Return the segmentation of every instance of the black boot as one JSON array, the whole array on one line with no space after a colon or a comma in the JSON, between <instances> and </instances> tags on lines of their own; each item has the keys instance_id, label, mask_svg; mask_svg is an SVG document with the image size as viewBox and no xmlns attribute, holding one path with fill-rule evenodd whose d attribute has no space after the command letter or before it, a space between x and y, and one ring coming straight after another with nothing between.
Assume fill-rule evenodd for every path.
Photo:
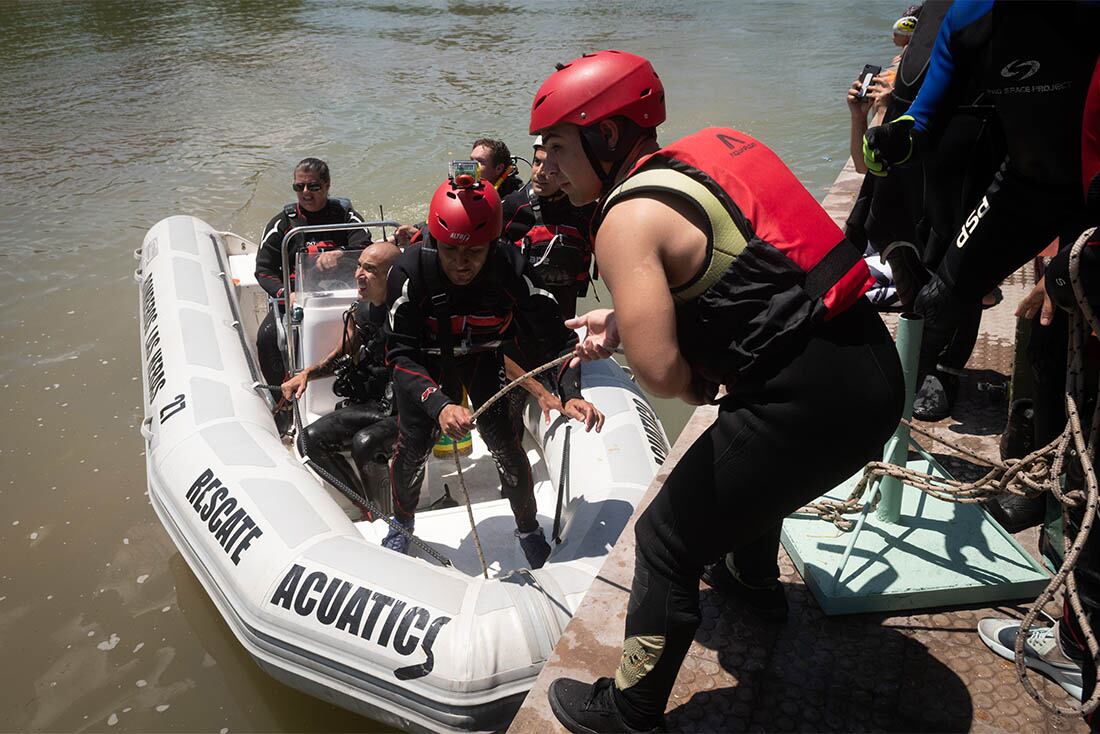
<instances>
[{"instance_id":1,"label":"black boot","mask_svg":"<svg viewBox=\"0 0 1100 734\"><path fill-rule=\"evenodd\" d=\"M1046 512L1046 501L1044 496L1026 497L1010 494L1006 494L981 502L982 507L1003 527L1011 533L1017 533L1043 523ZM1000 442L1001 459L1020 459L1035 449L1034 421L1034 405L1031 399L1017 399L1010 407L1007 423Z\"/></svg>"},{"instance_id":2,"label":"black boot","mask_svg":"<svg viewBox=\"0 0 1100 734\"><path fill-rule=\"evenodd\" d=\"M921 288L925 286L932 276L924 266L917 249L912 243L901 241L896 241L887 246L882 252L880 259L889 264L900 303L905 311L912 311L916 297Z\"/></svg>"},{"instance_id":3,"label":"black boot","mask_svg":"<svg viewBox=\"0 0 1100 734\"><path fill-rule=\"evenodd\" d=\"M1021 459L1035 449L1035 430L1034 423L1035 413L1033 400L1024 398L1013 401L1009 411L1005 429L1000 440L999 448L1002 459Z\"/></svg>"},{"instance_id":4,"label":"black boot","mask_svg":"<svg viewBox=\"0 0 1100 734\"><path fill-rule=\"evenodd\" d=\"M914 399L912 413L914 418L924 421L937 421L950 416L958 392L959 380L956 376L940 371L935 371L926 375Z\"/></svg>"},{"instance_id":5,"label":"black boot","mask_svg":"<svg viewBox=\"0 0 1100 734\"><path fill-rule=\"evenodd\" d=\"M663 731L663 720L659 720L649 727L636 727L624 719L614 699L613 679L605 676L590 684L567 678L558 678L551 683L547 694L551 709L558 720L567 730L576 734L589 734L649 732Z\"/></svg>"}]
</instances>

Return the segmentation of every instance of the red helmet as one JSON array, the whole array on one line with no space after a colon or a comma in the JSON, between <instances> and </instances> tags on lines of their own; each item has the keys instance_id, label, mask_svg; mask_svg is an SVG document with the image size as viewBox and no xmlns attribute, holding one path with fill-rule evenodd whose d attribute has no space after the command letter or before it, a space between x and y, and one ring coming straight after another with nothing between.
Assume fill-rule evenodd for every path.
<instances>
[{"instance_id":1,"label":"red helmet","mask_svg":"<svg viewBox=\"0 0 1100 734\"><path fill-rule=\"evenodd\" d=\"M434 194L429 207L428 224L430 233L437 242L464 247L474 247L489 244L500 236L502 229L502 210L500 198L494 187L482 181L473 186L465 187L456 186L449 178L439 186Z\"/></svg>"},{"instance_id":2,"label":"red helmet","mask_svg":"<svg viewBox=\"0 0 1100 734\"><path fill-rule=\"evenodd\" d=\"M656 127L666 119L663 86L649 61L640 56L616 50L606 50L583 56L563 65L545 81L535 96L530 119L529 134L535 134L555 124L569 123L584 127L616 115L622 115L644 128Z\"/></svg>"}]
</instances>

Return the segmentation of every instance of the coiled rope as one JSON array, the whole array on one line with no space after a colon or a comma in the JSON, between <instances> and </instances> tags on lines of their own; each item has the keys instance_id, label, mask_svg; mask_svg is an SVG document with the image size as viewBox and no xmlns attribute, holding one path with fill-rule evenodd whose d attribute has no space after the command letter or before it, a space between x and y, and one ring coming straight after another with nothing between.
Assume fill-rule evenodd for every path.
<instances>
[{"instance_id":1,"label":"coiled rope","mask_svg":"<svg viewBox=\"0 0 1100 734\"><path fill-rule=\"evenodd\" d=\"M1085 340L1089 334L1100 334L1100 323L1087 300L1080 278L1080 259L1083 248L1097 228L1084 231L1070 250L1069 275L1078 308L1071 314L1065 390L1066 426L1057 439L1019 459L991 459L935 435L907 421L901 421L915 432L991 468L983 477L971 483L948 479L883 462L870 462L848 498L842 501L824 500L807 505L799 512L814 512L843 531L853 530L854 523L844 516L864 510L860 501L869 485L877 488L870 502L873 509L880 497L877 486L882 477L894 477L906 484L944 501L973 504L1004 494L1033 497L1049 490L1062 505L1063 527L1069 527L1069 510L1084 508L1082 521L1072 544L1064 533L1063 540L1064 559L1058 571L1035 600L1019 627L1014 648L1017 677L1030 696L1055 715L1088 716L1100 706L1100 686L1096 687L1086 702L1067 708L1043 699L1029 679L1024 652L1026 636L1045 606L1051 602L1063 588L1094 663L1100 659L1100 647L1081 602L1073 572L1091 531L1100 502L1095 468L1096 444L1100 428L1100 399L1099 395L1086 442L1079 411L1085 392L1084 351ZM1062 488L1060 477L1069 462L1078 462L1084 479L1084 489Z\"/></svg>"}]
</instances>

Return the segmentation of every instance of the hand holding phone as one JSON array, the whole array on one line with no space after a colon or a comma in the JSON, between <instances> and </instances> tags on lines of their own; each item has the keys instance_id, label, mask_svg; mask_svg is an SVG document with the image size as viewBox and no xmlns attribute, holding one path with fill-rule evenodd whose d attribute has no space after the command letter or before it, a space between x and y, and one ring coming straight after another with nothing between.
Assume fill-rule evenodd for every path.
<instances>
[{"instance_id":1,"label":"hand holding phone","mask_svg":"<svg viewBox=\"0 0 1100 734\"><path fill-rule=\"evenodd\" d=\"M860 88L857 94L857 99L865 99L870 85L875 76L879 74L882 70L880 66L868 64L864 66L862 71L859 76Z\"/></svg>"}]
</instances>

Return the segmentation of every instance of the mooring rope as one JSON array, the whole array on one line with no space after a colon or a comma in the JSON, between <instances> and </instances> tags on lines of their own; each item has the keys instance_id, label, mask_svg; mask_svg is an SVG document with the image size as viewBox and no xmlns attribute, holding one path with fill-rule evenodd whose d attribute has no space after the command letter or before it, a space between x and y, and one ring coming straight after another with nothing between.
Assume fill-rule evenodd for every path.
<instances>
[{"instance_id":1,"label":"mooring rope","mask_svg":"<svg viewBox=\"0 0 1100 734\"><path fill-rule=\"evenodd\" d=\"M1092 227L1081 235L1070 250L1069 274L1078 309L1071 314L1065 390L1066 426L1060 435L1048 444L1019 459L991 459L903 420L911 430L991 468L978 480L970 482L944 478L879 461L869 463L852 493L844 501L822 500L806 506L798 512L814 512L843 531L851 531L856 524L844 515L861 512L864 506L860 501L869 485L875 487L875 494L868 500L873 509L881 497L878 488L882 478L889 476L941 500L974 505L1005 493L1031 498L1049 490L1062 505L1063 527L1069 527L1069 510L1083 507L1083 519L1073 542L1063 533L1064 559L1058 571L1039 595L1022 621L1016 636L1014 651L1017 676L1028 694L1045 708L1057 715L1088 716L1100 706L1100 687L1095 688L1089 699L1076 706L1065 708L1043 699L1029 679L1024 654L1026 635L1044 608L1063 588L1094 662L1100 661L1100 647L1080 600L1073 572L1091 531L1100 501L1094 464L1097 438L1100 433L1100 394L1093 415L1087 444L1080 419L1079 406L1083 401L1085 388L1084 357L1085 340L1088 334L1100 334L1100 323L1087 300L1080 278L1080 257L1085 244L1097 229ZM1062 489L1060 479L1067 461L1078 461L1084 478L1084 491L1072 488Z\"/></svg>"}]
</instances>

